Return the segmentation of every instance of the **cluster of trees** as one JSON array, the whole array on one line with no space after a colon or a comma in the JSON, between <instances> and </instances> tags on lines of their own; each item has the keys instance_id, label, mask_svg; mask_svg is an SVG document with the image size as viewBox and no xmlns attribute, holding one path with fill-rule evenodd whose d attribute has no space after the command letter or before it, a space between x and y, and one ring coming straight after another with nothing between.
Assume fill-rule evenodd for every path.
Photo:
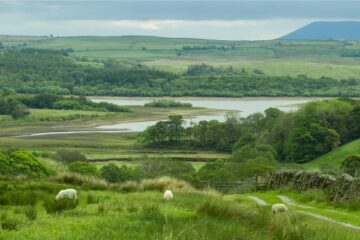
<instances>
[{"instance_id":1,"label":"cluster of trees","mask_svg":"<svg viewBox=\"0 0 360 240\"><path fill-rule=\"evenodd\" d=\"M249 159L263 161L257 157L265 158L271 163L275 161L300 163L310 161L321 155L330 151L341 144L360 137L360 101L348 99L338 99L334 100L315 101L302 106L298 112L285 113L275 108L267 109L264 114L256 113L245 118L241 118L233 115L229 116L225 122L213 121L202 121L189 127L185 127L184 122L181 116L170 116L168 121L161 121L150 127L140 135L139 142L151 146L162 146L179 145L208 148L232 152L231 161L246 163Z\"/></svg>"},{"instance_id":2,"label":"cluster of trees","mask_svg":"<svg viewBox=\"0 0 360 240\"><path fill-rule=\"evenodd\" d=\"M16 119L29 115L30 113L26 106L16 99L10 96L0 96L0 115L9 115L14 119Z\"/></svg>"},{"instance_id":3,"label":"cluster of trees","mask_svg":"<svg viewBox=\"0 0 360 240\"><path fill-rule=\"evenodd\" d=\"M342 50L341 55L343 57L360 57L360 50L358 49L344 49L346 50Z\"/></svg>"},{"instance_id":4,"label":"cluster of trees","mask_svg":"<svg viewBox=\"0 0 360 240\"><path fill-rule=\"evenodd\" d=\"M168 108L177 108L175 107L184 108L188 108L192 107L192 104L190 103L184 103L177 101L166 99L163 99L159 100L152 100L151 102L147 103L144 104L145 107L151 107Z\"/></svg>"},{"instance_id":5,"label":"cluster of trees","mask_svg":"<svg viewBox=\"0 0 360 240\"><path fill-rule=\"evenodd\" d=\"M270 76L247 71L217 68L206 65L192 65L182 75L153 69L137 64L121 63L114 60L109 60L99 63L95 66L78 64L77 60L70 56L67 49L61 51L25 48L20 50L12 49L1 52L0 57L0 90L10 88L20 93L50 93L66 95L72 94L77 95L102 95L125 96L220 96L229 97L254 96L360 96L360 81L356 79L347 79L341 80L322 77L318 79L309 78L303 74L295 77L285 76Z\"/></svg>"},{"instance_id":6,"label":"cluster of trees","mask_svg":"<svg viewBox=\"0 0 360 240\"><path fill-rule=\"evenodd\" d=\"M96 103L91 101L84 97L66 97L59 95L48 93L44 93L42 94L38 94L33 96L25 95L20 95L16 96L17 100L25 105L30 108L43 109L53 109L76 110L101 111L120 112L126 112L130 110L126 107L120 106L115 104L104 102Z\"/></svg>"},{"instance_id":7,"label":"cluster of trees","mask_svg":"<svg viewBox=\"0 0 360 240\"><path fill-rule=\"evenodd\" d=\"M202 46L184 46L183 45L182 50L189 51L213 50L220 50L225 51L232 50L236 49L236 45L204 45Z\"/></svg>"}]
</instances>

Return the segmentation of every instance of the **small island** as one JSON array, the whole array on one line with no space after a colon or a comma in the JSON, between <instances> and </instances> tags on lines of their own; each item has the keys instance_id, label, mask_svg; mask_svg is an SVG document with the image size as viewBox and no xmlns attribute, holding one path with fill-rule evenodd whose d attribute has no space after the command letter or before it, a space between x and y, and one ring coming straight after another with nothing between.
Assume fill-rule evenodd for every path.
<instances>
[{"instance_id":1,"label":"small island","mask_svg":"<svg viewBox=\"0 0 360 240\"><path fill-rule=\"evenodd\" d=\"M162 99L160 100L154 100L148 103L145 103L144 106L146 107L150 107L167 108L191 108L192 106L192 104L190 103L183 103L181 102L168 99Z\"/></svg>"}]
</instances>

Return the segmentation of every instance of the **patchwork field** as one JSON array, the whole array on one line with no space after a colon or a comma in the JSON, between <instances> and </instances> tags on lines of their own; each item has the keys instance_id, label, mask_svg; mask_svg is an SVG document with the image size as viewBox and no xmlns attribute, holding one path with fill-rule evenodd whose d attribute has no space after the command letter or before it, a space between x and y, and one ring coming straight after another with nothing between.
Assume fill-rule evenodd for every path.
<instances>
[{"instance_id":1,"label":"patchwork field","mask_svg":"<svg viewBox=\"0 0 360 240\"><path fill-rule=\"evenodd\" d=\"M205 63L211 65L237 68L252 71L257 69L269 75L278 76L295 76L302 74L317 78L324 76L338 79L357 78L360 72L359 61L358 57L342 57L343 50L355 50L359 48L360 44L355 42L327 41L226 41L195 39L184 39L134 36L114 37L77 37L55 38L29 37L10 37L2 36L0 40L7 44L19 44L23 41L27 43L27 47L54 49L72 49L74 56L100 60L105 60L109 58L117 59L124 62L139 62L162 70L180 72L184 70L191 64Z\"/></svg>"}]
</instances>

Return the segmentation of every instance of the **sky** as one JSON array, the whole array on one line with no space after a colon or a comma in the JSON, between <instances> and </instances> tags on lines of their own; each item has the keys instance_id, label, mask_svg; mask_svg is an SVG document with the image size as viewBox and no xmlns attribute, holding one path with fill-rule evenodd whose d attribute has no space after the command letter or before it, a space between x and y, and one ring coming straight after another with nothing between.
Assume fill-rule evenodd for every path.
<instances>
[{"instance_id":1,"label":"sky","mask_svg":"<svg viewBox=\"0 0 360 240\"><path fill-rule=\"evenodd\" d=\"M319 0L315 1L277 0L181 0L115 0L111 1L101 0L79 0L75 1L69 0L58 1L54 0L24 0L20 1L14 0L0 0L0 35L47 35L52 34L56 36L102 36L145 35L158 36L234 40L265 40L277 38L315 21L331 21L360 20L360 0L352 1L331 1Z\"/></svg>"}]
</instances>

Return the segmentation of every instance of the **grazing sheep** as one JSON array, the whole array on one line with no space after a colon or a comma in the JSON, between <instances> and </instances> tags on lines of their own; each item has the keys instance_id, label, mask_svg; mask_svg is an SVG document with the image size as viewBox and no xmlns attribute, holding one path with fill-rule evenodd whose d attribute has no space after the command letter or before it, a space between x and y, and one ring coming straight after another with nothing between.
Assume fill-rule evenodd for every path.
<instances>
[{"instance_id":1,"label":"grazing sheep","mask_svg":"<svg viewBox=\"0 0 360 240\"><path fill-rule=\"evenodd\" d=\"M273 205L272 206L272 213L275 213L273 214L283 212L287 212L288 210L287 206L284 204L275 204Z\"/></svg>"},{"instance_id":2,"label":"grazing sheep","mask_svg":"<svg viewBox=\"0 0 360 240\"><path fill-rule=\"evenodd\" d=\"M173 194L171 190L166 190L164 193L163 199L165 200L169 200L173 199Z\"/></svg>"},{"instance_id":3,"label":"grazing sheep","mask_svg":"<svg viewBox=\"0 0 360 240\"><path fill-rule=\"evenodd\" d=\"M66 190L61 190L57 195L55 198L55 201L58 202L65 199L71 200L75 203L78 203L77 195L77 191L74 189L64 189Z\"/></svg>"}]
</instances>

